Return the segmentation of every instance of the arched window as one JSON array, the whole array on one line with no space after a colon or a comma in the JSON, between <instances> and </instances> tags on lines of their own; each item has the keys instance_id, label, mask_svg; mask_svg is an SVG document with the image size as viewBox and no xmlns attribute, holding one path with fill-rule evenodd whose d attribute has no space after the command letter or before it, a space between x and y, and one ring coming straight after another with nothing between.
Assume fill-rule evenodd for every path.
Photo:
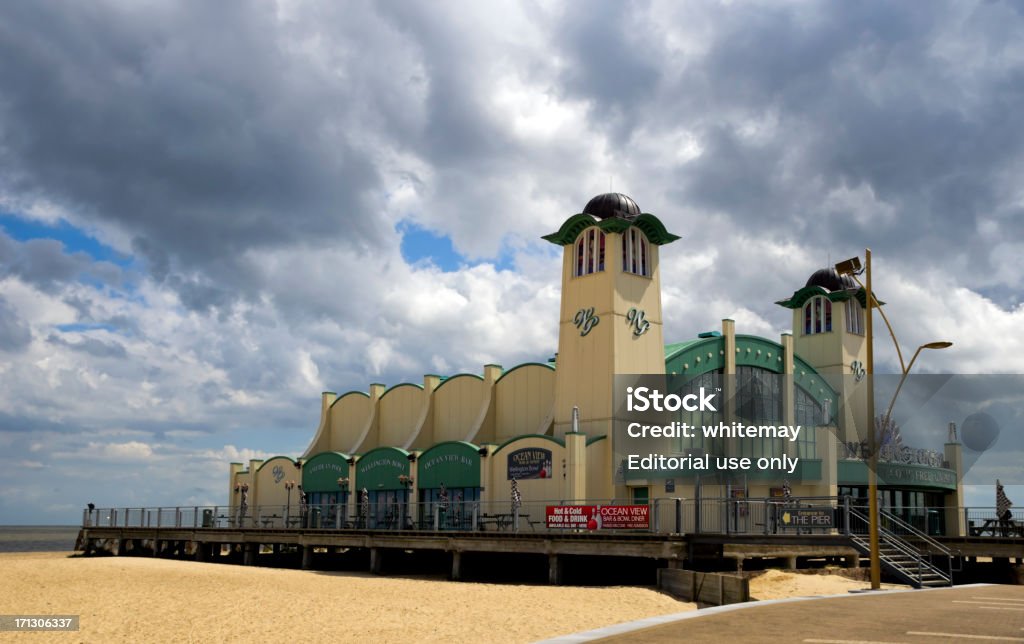
<instances>
[{"instance_id":1,"label":"arched window","mask_svg":"<svg viewBox=\"0 0 1024 644\"><path fill-rule=\"evenodd\" d=\"M845 303L846 319L846 328L847 332L859 335L865 335L864 324L864 310L859 301L852 298Z\"/></svg>"},{"instance_id":2,"label":"arched window","mask_svg":"<svg viewBox=\"0 0 1024 644\"><path fill-rule=\"evenodd\" d=\"M635 227L630 227L623 235L622 253L623 271L649 277L651 273L649 243L643 232Z\"/></svg>"},{"instance_id":3,"label":"arched window","mask_svg":"<svg viewBox=\"0 0 1024 644\"><path fill-rule=\"evenodd\" d=\"M575 277L604 271L605 257L605 234L597 228L589 228L583 231L577 239L575 251Z\"/></svg>"},{"instance_id":4,"label":"arched window","mask_svg":"<svg viewBox=\"0 0 1024 644\"><path fill-rule=\"evenodd\" d=\"M832 303L827 297L821 296L816 296L809 300L804 307L804 334L808 335L832 331Z\"/></svg>"}]
</instances>

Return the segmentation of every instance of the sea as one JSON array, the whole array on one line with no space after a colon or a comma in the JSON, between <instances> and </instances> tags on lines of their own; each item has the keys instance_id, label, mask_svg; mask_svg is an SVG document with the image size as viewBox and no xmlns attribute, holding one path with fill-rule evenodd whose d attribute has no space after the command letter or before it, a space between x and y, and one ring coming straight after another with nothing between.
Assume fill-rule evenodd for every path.
<instances>
[{"instance_id":1,"label":"sea","mask_svg":"<svg viewBox=\"0 0 1024 644\"><path fill-rule=\"evenodd\" d=\"M79 531L79 526L0 526L0 553L23 552L72 551Z\"/></svg>"}]
</instances>

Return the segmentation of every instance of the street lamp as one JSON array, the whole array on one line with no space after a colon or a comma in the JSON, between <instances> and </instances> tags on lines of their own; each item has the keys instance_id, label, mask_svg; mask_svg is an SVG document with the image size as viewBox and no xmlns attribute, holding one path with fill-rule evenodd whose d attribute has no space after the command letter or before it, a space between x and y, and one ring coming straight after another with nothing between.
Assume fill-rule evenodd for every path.
<instances>
[{"instance_id":1,"label":"street lamp","mask_svg":"<svg viewBox=\"0 0 1024 644\"><path fill-rule=\"evenodd\" d=\"M287 503L285 513L285 518L286 526L288 520L290 517L290 497L292 489L296 486L296 482L292 480L284 482L284 486L287 491Z\"/></svg>"},{"instance_id":2,"label":"street lamp","mask_svg":"<svg viewBox=\"0 0 1024 644\"><path fill-rule=\"evenodd\" d=\"M923 349L930 349L935 350L944 349L950 347L954 343L947 341L937 341L924 344L917 348L910 361L903 370L903 372L897 387L888 407L884 418L885 426L888 426L896 399L917 357Z\"/></svg>"},{"instance_id":3,"label":"street lamp","mask_svg":"<svg viewBox=\"0 0 1024 644\"><path fill-rule=\"evenodd\" d=\"M865 291L866 315L865 327L867 350L866 366L867 384L867 415L870 422L868 440L869 462L868 468L870 573L872 590L880 589L881 572L879 550L879 517L877 493L877 465L878 461L877 434L875 424L873 342L873 309L878 309L894 343L900 363L902 375L895 393L888 407L884 421L887 426L897 396L914 362L922 349L942 349L952 346L951 342L942 341L928 343L917 348L909 364L904 363L902 353L891 324L875 297L872 287L871 250L865 248L865 260L863 268L858 256L835 264L835 271L840 275L848 275ZM857 276L864 272L866 283L862 283Z\"/></svg>"}]
</instances>

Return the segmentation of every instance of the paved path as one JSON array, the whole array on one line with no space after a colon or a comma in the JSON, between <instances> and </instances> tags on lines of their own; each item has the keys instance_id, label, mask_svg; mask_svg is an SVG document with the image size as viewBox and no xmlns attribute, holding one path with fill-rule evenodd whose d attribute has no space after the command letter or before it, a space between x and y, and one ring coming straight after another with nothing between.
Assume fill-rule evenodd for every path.
<instances>
[{"instance_id":1,"label":"paved path","mask_svg":"<svg viewBox=\"0 0 1024 644\"><path fill-rule=\"evenodd\" d=\"M637 623L628 631L621 626L549 640L564 643L589 641L633 643L713 642L727 644L751 642L826 644L881 644L941 642L981 643L986 642L1024 642L1024 586L992 585L972 585L947 589L858 593L829 598L748 603L679 614L675 620L654 626Z\"/></svg>"}]
</instances>

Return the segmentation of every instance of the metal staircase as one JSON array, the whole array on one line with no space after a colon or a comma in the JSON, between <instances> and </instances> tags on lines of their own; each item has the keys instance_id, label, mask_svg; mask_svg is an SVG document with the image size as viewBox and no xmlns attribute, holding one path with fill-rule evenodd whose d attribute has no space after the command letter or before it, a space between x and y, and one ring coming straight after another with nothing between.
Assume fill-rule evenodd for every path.
<instances>
[{"instance_id":1,"label":"metal staircase","mask_svg":"<svg viewBox=\"0 0 1024 644\"><path fill-rule=\"evenodd\" d=\"M951 586L954 556L950 550L921 531L888 512L879 511L879 558L882 565L889 573L916 588ZM869 522L865 511L848 506L847 534L852 544L862 555L871 556L868 530ZM946 561L945 570L936 565L935 561Z\"/></svg>"}]
</instances>

